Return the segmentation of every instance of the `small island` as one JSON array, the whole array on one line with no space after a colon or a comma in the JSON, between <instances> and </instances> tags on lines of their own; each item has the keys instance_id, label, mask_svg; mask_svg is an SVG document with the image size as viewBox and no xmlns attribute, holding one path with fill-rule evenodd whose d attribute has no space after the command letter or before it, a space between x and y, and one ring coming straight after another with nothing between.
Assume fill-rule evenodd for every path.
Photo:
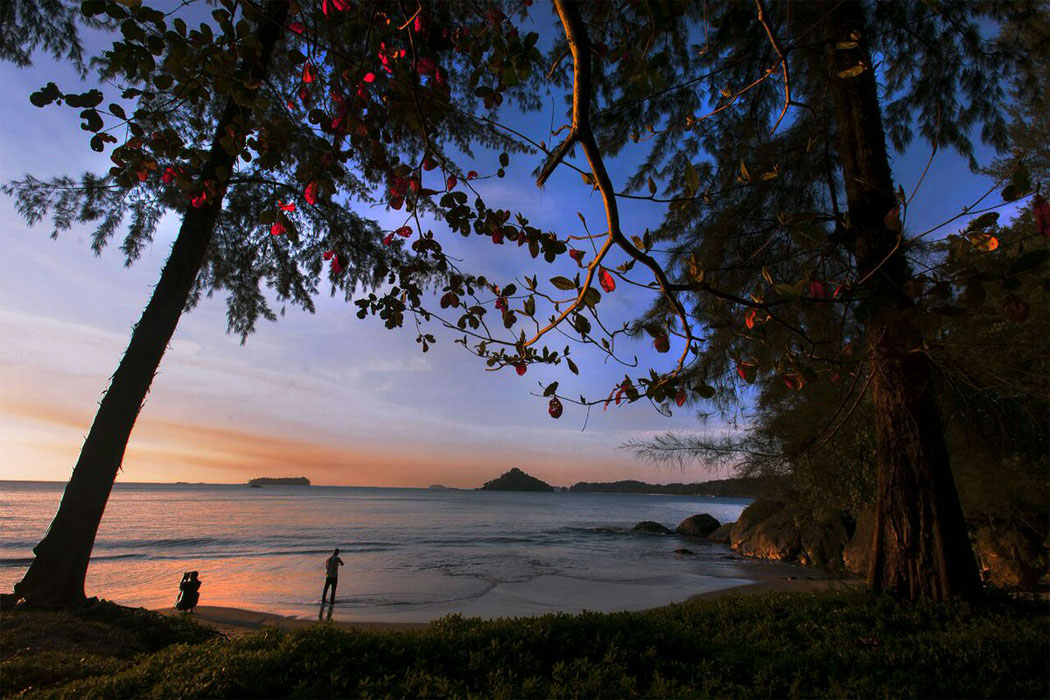
<instances>
[{"instance_id":1,"label":"small island","mask_svg":"<svg viewBox=\"0 0 1050 700\"><path fill-rule=\"evenodd\" d=\"M252 487L271 486L309 486L310 482L308 478L304 477L282 477L278 478L270 477L261 477L259 478L254 478L248 481L248 486Z\"/></svg>"},{"instance_id":2,"label":"small island","mask_svg":"<svg viewBox=\"0 0 1050 700\"><path fill-rule=\"evenodd\" d=\"M529 475L518 468L514 467L499 477L485 483L479 490L525 491L542 492L553 492L554 488L545 482Z\"/></svg>"}]
</instances>

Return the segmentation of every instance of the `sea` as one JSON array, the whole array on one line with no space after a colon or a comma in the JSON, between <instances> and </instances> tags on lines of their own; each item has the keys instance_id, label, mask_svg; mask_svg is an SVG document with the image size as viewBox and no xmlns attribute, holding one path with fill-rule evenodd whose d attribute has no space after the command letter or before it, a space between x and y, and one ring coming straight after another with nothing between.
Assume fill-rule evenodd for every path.
<instances>
[{"instance_id":1,"label":"sea","mask_svg":"<svg viewBox=\"0 0 1050 700\"><path fill-rule=\"evenodd\" d=\"M706 512L723 523L735 521L750 500L667 495L558 492L547 493L321 486L271 486L116 483L98 533L86 581L87 595L152 609L170 609L184 571L197 570L202 581L200 604L240 608L305 618L318 615L326 558L338 547L343 564L332 619L351 621L425 622L451 614L487 618L563 612L636 610L684 601L694 595L799 573L794 566L739 557L724 546L682 536L642 534L631 530L640 521L653 520L672 529L687 516ZM9 592L31 561L33 548L44 534L62 498L63 483L0 481L0 590Z\"/></svg>"}]
</instances>

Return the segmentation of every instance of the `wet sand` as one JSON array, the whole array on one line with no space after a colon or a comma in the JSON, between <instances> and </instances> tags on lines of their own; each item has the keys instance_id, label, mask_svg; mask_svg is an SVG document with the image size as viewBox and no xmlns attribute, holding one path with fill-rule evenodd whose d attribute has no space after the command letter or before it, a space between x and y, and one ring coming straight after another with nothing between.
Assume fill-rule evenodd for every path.
<instances>
[{"instance_id":1,"label":"wet sand","mask_svg":"<svg viewBox=\"0 0 1050 700\"><path fill-rule=\"evenodd\" d=\"M195 621L209 626L228 636L239 636L258 631L267 626L274 626L286 629L299 629L322 623L345 629L404 631L428 629L430 622L397 622L333 620L325 621L314 618L287 616L232 607L199 606L191 616ZM814 593L841 590L859 584L860 580L840 580L820 577L815 571L813 578L803 574L797 577L772 578L740 586L702 593L690 597L689 601L782 592L799 593ZM169 609L156 611L165 615L173 614Z\"/></svg>"}]
</instances>

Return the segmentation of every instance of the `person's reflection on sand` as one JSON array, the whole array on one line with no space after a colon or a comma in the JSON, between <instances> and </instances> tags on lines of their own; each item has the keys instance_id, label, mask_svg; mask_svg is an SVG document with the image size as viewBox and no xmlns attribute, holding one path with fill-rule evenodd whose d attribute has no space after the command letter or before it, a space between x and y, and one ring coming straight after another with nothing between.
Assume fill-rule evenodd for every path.
<instances>
[{"instance_id":1,"label":"person's reflection on sand","mask_svg":"<svg viewBox=\"0 0 1050 700\"><path fill-rule=\"evenodd\" d=\"M318 615L318 620L325 620L330 621L333 615L334 605L331 604L321 603Z\"/></svg>"}]
</instances>

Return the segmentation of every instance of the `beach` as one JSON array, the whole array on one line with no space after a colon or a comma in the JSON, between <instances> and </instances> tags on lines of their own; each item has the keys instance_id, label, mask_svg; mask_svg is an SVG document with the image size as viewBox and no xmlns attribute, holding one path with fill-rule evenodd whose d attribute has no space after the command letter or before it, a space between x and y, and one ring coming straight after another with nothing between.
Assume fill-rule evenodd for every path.
<instances>
[{"instance_id":1,"label":"beach","mask_svg":"<svg viewBox=\"0 0 1050 700\"><path fill-rule=\"evenodd\" d=\"M404 631L426 629L431 626L431 622L399 622L333 619L329 620L292 616L233 607L213 606L200 606L189 617L196 622L210 627L229 637L235 637L253 633L270 626L286 629L302 629L321 624L343 629ZM831 591L840 591L862 584L860 580L826 578L803 571L799 577L787 577L763 580L735 587L700 593L690 597L688 602L720 598L745 597L770 593L819 593ZM184 614L167 609L155 611L167 616Z\"/></svg>"}]
</instances>

